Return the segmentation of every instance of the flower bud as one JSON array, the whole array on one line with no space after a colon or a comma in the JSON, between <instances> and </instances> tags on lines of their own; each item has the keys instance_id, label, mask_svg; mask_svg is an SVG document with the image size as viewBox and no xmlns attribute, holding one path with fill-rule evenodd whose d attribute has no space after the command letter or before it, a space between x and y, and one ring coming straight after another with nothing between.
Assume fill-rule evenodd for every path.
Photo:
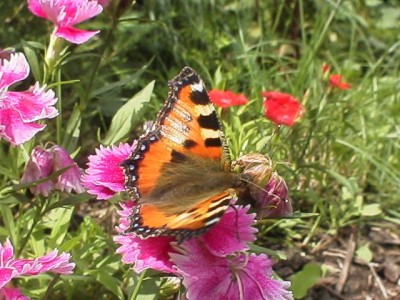
<instances>
[{"instance_id":1,"label":"flower bud","mask_svg":"<svg viewBox=\"0 0 400 300\"><path fill-rule=\"evenodd\" d=\"M259 219L271 217L281 217L290 216L293 212L291 202L289 199L289 193L287 185L284 179L277 173L273 172L266 186L262 189L250 187L250 192L255 201L255 207L257 210L257 216Z\"/></svg>"}]
</instances>

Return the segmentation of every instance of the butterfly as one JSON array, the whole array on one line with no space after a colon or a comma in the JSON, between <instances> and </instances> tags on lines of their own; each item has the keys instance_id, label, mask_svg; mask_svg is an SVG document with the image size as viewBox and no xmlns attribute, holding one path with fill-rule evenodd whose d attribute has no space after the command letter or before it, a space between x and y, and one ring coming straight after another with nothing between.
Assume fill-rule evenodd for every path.
<instances>
[{"instance_id":1,"label":"butterfly","mask_svg":"<svg viewBox=\"0 0 400 300\"><path fill-rule=\"evenodd\" d=\"M150 130L138 140L135 148L129 157L121 163L125 176L125 187L137 202L130 217L131 223L127 233L132 232L137 236L144 238L159 236L175 236L180 242L205 232L219 221L224 213L231 204L233 198L237 198L240 190L244 186L243 175L231 171L231 161L228 147L221 124L214 106L209 98L203 81L193 69L185 67L177 76L168 83L169 93L166 100Z\"/></svg>"}]
</instances>

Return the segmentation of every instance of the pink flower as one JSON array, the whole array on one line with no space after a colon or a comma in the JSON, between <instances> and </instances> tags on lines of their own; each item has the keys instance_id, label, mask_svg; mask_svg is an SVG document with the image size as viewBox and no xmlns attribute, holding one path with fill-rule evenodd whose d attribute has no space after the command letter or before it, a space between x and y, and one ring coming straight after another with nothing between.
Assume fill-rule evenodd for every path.
<instances>
[{"instance_id":1,"label":"pink flower","mask_svg":"<svg viewBox=\"0 0 400 300\"><path fill-rule=\"evenodd\" d=\"M22 294L18 288L14 288L2 287L4 288L0 288L0 299L3 300L29 300L29 298Z\"/></svg>"},{"instance_id":2,"label":"pink flower","mask_svg":"<svg viewBox=\"0 0 400 300\"><path fill-rule=\"evenodd\" d=\"M301 117L303 110L301 105L296 98L289 94L273 91L263 91L262 95L264 99L265 115L271 121L278 125L282 125L293 126L296 120Z\"/></svg>"},{"instance_id":3,"label":"pink flower","mask_svg":"<svg viewBox=\"0 0 400 300\"><path fill-rule=\"evenodd\" d=\"M54 179L49 180L31 187L30 188L31 192L36 195L43 194L44 196L48 196L50 192L56 189L70 193L73 190L78 193L82 193L84 190L80 182L81 176L81 172L79 168L69 155L67 151L58 145L56 145L48 149L44 149L38 146L33 148L30 159L27 164L26 170L21 179L21 183L28 184L44 178L48 177L53 173L64 168L71 167Z\"/></svg>"},{"instance_id":4,"label":"pink flower","mask_svg":"<svg viewBox=\"0 0 400 300\"><path fill-rule=\"evenodd\" d=\"M9 240L7 239L3 246L0 243L0 289L4 287L9 282L14 278L26 275L36 275L40 273L51 271L55 273L64 274L72 274L75 264L69 262L70 258L70 254L64 253L64 252L59 255L57 249L44 256L34 259L19 259L13 258L13 248Z\"/></svg>"},{"instance_id":5,"label":"pink flower","mask_svg":"<svg viewBox=\"0 0 400 300\"><path fill-rule=\"evenodd\" d=\"M124 184L125 180L124 174L122 169L119 165L122 161L128 158L137 143L131 145L122 143L118 146L112 146L108 147L100 146L100 149L96 149L96 155L89 155L89 160L88 167L82 177L82 181L84 186L90 194L96 195L98 199L110 199L114 194L125 190Z\"/></svg>"},{"instance_id":6,"label":"pink flower","mask_svg":"<svg viewBox=\"0 0 400 300\"><path fill-rule=\"evenodd\" d=\"M210 299L219 300L228 299L233 300L238 299L256 299L283 300L293 299L291 292L286 290L291 283L288 282L272 279L272 261L264 254L258 255L240 252L231 256L222 257L213 254L203 243L195 239L193 239L182 244L180 254L174 253L170 254L172 260L176 266L178 272L183 278L183 283L187 290L187 298L192 300L203 299Z\"/></svg>"},{"instance_id":7,"label":"pink flower","mask_svg":"<svg viewBox=\"0 0 400 300\"><path fill-rule=\"evenodd\" d=\"M122 210L117 212L120 216L119 223L117 230L121 235L114 237L114 241L122 246L116 251L122 255L122 261L127 264L133 264L136 271L140 272L145 269L150 268L161 271L173 273L176 272L170 260L170 253L176 252L172 246L171 241L176 243L176 239L171 237L158 237L141 239L133 234L125 232L129 229L131 222L130 218L136 201L126 201L120 203ZM258 231L253 227L255 214L247 214L249 207L244 207L236 206L235 209L231 208L224 214L219 222L206 233L199 237L192 238L200 241L215 255L223 256L231 254L237 251L248 249L247 242L251 242L255 240L254 234Z\"/></svg>"},{"instance_id":8,"label":"pink flower","mask_svg":"<svg viewBox=\"0 0 400 300\"><path fill-rule=\"evenodd\" d=\"M35 15L42 18L47 19L54 23L55 27L54 35L63 38L71 43L80 44L86 42L100 31L93 31L81 30L73 26L93 17L101 13L103 9L102 5L109 1L85 0L28 0L28 9Z\"/></svg>"},{"instance_id":9,"label":"pink flower","mask_svg":"<svg viewBox=\"0 0 400 300\"><path fill-rule=\"evenodd\" d=\"M122 210L118 211L120 218L120 224L116 231L123 234L115 237L114 236L114 241L121 245L116 252L122 255L122 261L126 264L134 264L133 268L138 274L144 270L149 268L163 272L174 273L175 271L172 264L169 260L169 253L174 251L170 243L176 239L168 237L155 237L144 239L137 237L132 234L124 234L125 231L129 228L130 222L129 218L132 213L134 205L136 205L134 201L128 201L120 203Z\"/></svg>"},{"instance_id":10,"label":"pink flower","mask_svg":"<svg viewBox=\"0 0 400 300\"><path fill-rule=\"evenodd\" d=\"M47 125L43 124L38 124L36 121L47 118L53 118L59 114L54 106L57 100L55 93L51 90L45 91L45 87L40 88L38 82L28 90L24 92L19 92L7 91L11 85L26 78L29 74L29 66L24 55L20 53L9 54L9 60L7 57L0 59L0 136L14 145L19 145L29 140L38 132L44 129Z\"/></svg>"},{"instance_id":11,"label":"pink flower","mask_svg":"<svg viewBox=\"0 0 400 300\"><path fill-rule=\"evenodd\" d=\"M236 94L233 92L229 90L225 91L219 90L211 90L208 94L209 96L211 101L217 106L222 108L226 108L232 106L243 105L248 103L248 101L247 97L243 94Z\"/></svg>"},{"instance_id":12,"label":"pink flower","mask_svg":"<svg viewBox=\"0 0 400 300\"><path fill-rule=\"evenodd\" d=\"M351 84L347 83L348 82L343 81L343 76L338 74L333 74L329 76L329 82L331 86L342 90L346 90L351 88Z\"/></svg>"},{"instance_id":13,"label":"pink flower","mask_svg":"<svg viewBox=\"0 0 400 300\"><path fill-rule=\"evenodd\" d=\"M204 241L203 242L214 255L223 256L233 254L234 252L248 249L247 243L252 242L256 240L255 234L258 230L252 226L255 224L255 214L247 214L250 207L234 206L234 208L230 207L222 217L220 221L207 232L197 239Z\"/></svg>"}]
</instances>

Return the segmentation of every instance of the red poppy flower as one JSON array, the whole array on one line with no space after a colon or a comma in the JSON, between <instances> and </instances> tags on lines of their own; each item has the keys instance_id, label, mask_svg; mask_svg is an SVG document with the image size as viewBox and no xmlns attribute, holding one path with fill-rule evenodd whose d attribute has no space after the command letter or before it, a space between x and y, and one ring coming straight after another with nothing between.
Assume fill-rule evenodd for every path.
<instances>
[{"instance_id":1,"label":"red poppy flower","mask_svg":"<svg viewBox=\"0 0 400 300\"><path fill-rule=\"evenodd\" d=\"M289 94L279 92L275 91L263 91L262 95L264 99L265 115L271 121L278 125L283 125L292 126L297 119L302 115L303 109L301 105L296 98Z\"/></svg>"},{"instance_id":2,"label":"red poppy flower","mask_svg":"<svg viewBox=\"0 0 400 300\"><path fill-rule=\"evenodd\" d=\"M351 86L350 84L343 81L343 79L342 75L337 74L333 74L329 76L329 82L331 86L342 90L346 90L351 88Z\"/></svg>"},{"instance_id":3,"label":"red poppy flower","mask_svg":"<svg viewBox=\"0 0 400 300\"><path fill-rule=\"evenodd\" d=\"M225 91L219 90L211 90L208 94L210 98L211 101L217 106L223 108L234 106L247 104L248 100L247 97L243 94L236 94L233 92L229 90Z\"/></svg>"}]
</instances>

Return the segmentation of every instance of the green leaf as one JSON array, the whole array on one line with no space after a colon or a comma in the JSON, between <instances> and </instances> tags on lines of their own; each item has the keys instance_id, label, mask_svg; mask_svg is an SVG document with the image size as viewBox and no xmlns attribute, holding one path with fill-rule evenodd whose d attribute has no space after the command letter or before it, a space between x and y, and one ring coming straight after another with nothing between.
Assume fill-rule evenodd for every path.
<instances>
[{"instance_id":1,"label":"green leaf","mask_svg":"<svg viewBox=\"0 0 400 300\"><path fill-rule=\"evenodd\" d=\"M134 96L118 110L112 120L111 125L103 142L105 145L113 144L119 141L128 135L141 119L141 115L143 112L143 107L145 103L149 102L151 97L154 86L154 80L147 85L147 86Z\"/></svg>"},{"instance_id":2,"label":"green leaf","mask_svg":"<svg viewBox=\"0 0 400 300\"><path fill-rule=\"evenodd\" d=\"M124 293L123 292L119 286L120 282L107 271L101 270L91 270L87 272L88 274L92 276L106 288L110 291L116 296L120 299L125 299Z\"/></svg>"},{"instance_id":3,"label":"green leaf","mask_svg":"<svg viewBox=\"0 0 400 300\"><path fill-rule=\"evenodd\" d=\"M80 128L82 116L81 111L78 105L76 105L73 110L68 122L62 143L62 145L70 154L76 148L80 133Z\"/></svg>"},{"instance_id":4,"label":"green leaf","mask_svg":"<svg viewBox=\"0 0 400 300\"><path fill-rule=\"evenodd\" d=\"M0 205L0 209L2 218L2 222L7 229L8 232L11 237L12 242L13 240L14 247L17 247L16 242L17 244L17 232L12 212L11 213L11 208L7 205Z\"/></svg>"},{"instance_id":5,"label":"green leaf","mask_svg":"<svg viewBox=\"0 0 400 300\"><path fill-rule=\"evenodd\" d=\"M34 48L31 43L31 42L22 41L23 49L28 62L32 73L35 80L40 82L42 79L41 71L39 63L37 57L36 52L32 49Z\"/></svg>"},{"instance_id":6,"label":"green leaf","mask_svg":"<svg viewBox=\"0 0 400 300\"><path fill-rule=\"evenodd\" d=\"M373 204L364 205L362 208L361 215L363 216L370 217L379 215L383 212L382 211L379 204L377 203Z\"/></svg>"},{"instance_id":7,"label":"green leaf","mask_svg":"<svg viewBox=\"0 0 400 300\"><path fill-rule=\"evenodd\" d=\"M266 254L270 257L275 260L286 260L287 258L287 257L285 253L281 251L275 251L258 245L250 243L249 245L251 252L257 253L262 253Z\"/></svg>"},{"instance_id":8,"label":"green leaf","mask_svg":"<svg viewBox=\"0 0 400 300\"><path fill-rule=\"evenodd\" d=\"M51 232L49 244L52 248L57 247L62 243L67 233L71 218L72 215L74 210L74 207L69 207L67 208L60 208L54 209L50 212L50 216L49 217L53 220L55 220L55 224L53 226L52 232Z\"/></svg>"},{"instance_id":9,"label":"green leaf","mask_svg":"<svg viewBox=\"0 0 400 300\"><path fill-rule=\"evenodd\" d=\"M369 243L367 243L359 247L356 251L356 257L357 257L363 260L368 263L372 261L373 255L373 254L369 247Z\"/></svg>"},{"instance_id":10,"label":"green leaf","mask_svg":"<svg viewBox=\"0 0 400 300\"><path fill-rule=\"evenodd\" d=\"M310 263L304 266L302 270L290 277L291 283L291 287L295 299L300 299L306 296L309 289L313 287L322 276L322 270L320 264Z\"/></svg>"},{"instance_id":11,"label":"green leaf","mask_svg":"<svg viewBox=\"0 0 400 300\"><path fill-rule=\"evenodd\" d=\"M87 202L89 199L93 198L93 196L86 193L82 193L82 194L75 195L71 195L71 196L56 202L52 204L46 209L45 213L46 213L54 209L61 207L74 206L78 204Z\"/></svg>"}]
</instances>

